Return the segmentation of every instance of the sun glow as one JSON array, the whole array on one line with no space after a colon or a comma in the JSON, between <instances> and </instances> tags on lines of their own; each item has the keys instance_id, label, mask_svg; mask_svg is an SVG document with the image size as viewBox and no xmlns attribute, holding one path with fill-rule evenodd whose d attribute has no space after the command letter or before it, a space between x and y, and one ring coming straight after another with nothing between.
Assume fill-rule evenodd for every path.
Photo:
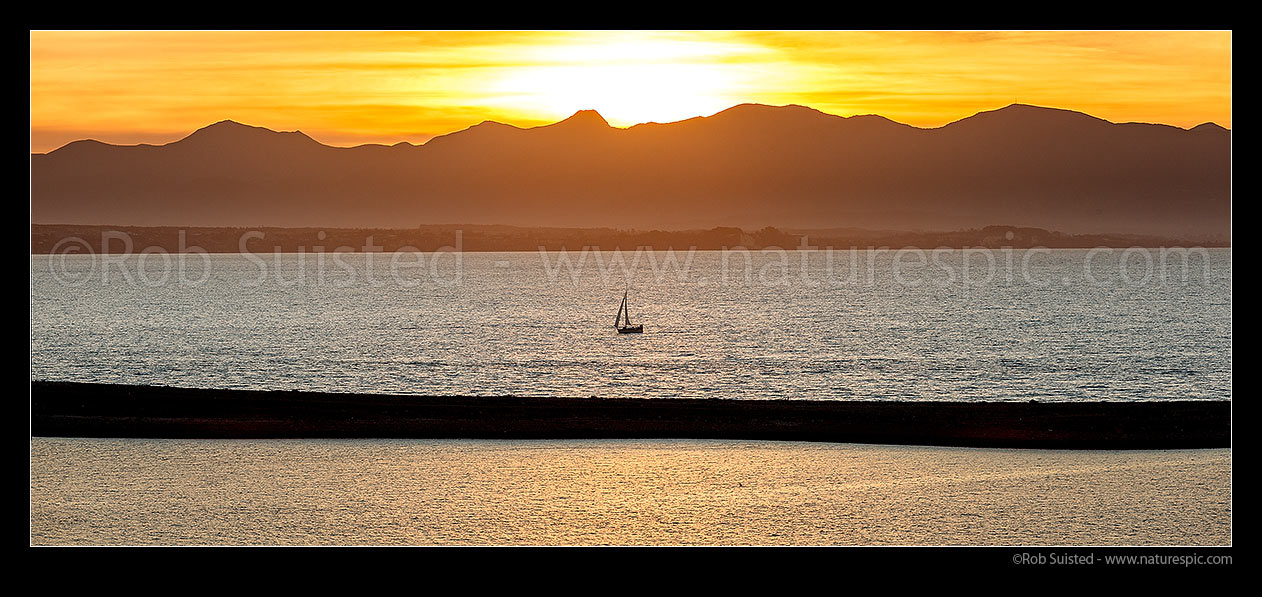
<instances>
[{"instance_id":1,"label":"sun glow","mask_svg":"<svg viewBox=\"0 0 1262 597\"><path fill-rule=\"evenodd\" d=\"M626 126L646 122L668 122L713 113L743 102L754 89L757 78L745 60L767 54L768 50L755 46L731 43L676 40L648 34L642 39L625 34L605 41L591 40L539 48L529 55L529 61L539 65L510 68L488 88L494 103L508 109L532 111L554 118L563 118L580 109L596 109L614 126Z\"/></svg>"},{"instance_id":2,"label":"sun glow","mask_svg":"<svg viewBox=\"0 0 1262 597\"><path fill-rule=\"evenodd\" d=\"M596 109L614 126L627 126L644 122L668 122L701 115L709 115L738 103L732 78L712 67L685 64L639 65L628 64L609 66L553 66L522 68L507 76L497 84L498 103L504 107L534 111L558 119L567 116L580 109Z\"/></svg>"},{"instance_id":3,"label":"sun glow","mask_svg":"<svg viewBox=\"0 0 1262 597\"><path fill-rule=\"evenodd\" d=\"M1231 127L1231 31L1011 32L719 31L31 31L31 150L44 152L84 137L122 144L170 142L214 121L231 119L276 130L300 130L328 145L419 142L487 120L525 127L551 123L582 109L597 109L614 127L706 116L741 103L800 104L838 115L879 114L915 126L933 127L1015 102L1072 109L1117 122L1142 121L1189 127L1208 121Z\"/></svg>"}]
</instances>

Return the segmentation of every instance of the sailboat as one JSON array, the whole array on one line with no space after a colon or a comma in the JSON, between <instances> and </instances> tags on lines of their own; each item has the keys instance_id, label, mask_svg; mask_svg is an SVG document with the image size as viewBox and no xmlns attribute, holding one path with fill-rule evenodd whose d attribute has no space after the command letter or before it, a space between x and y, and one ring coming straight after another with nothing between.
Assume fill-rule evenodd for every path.
<instances>
[{"instance_id":1,"label":"sailboat","mask_svg":"<svg viewBox=\"0 0 1262 597\"><path fill-rule=\"evenodd\" d=\"M633 326L630 321L628 304L627 291L624 291L624 296L617 315L615 319L615 327L620 334L633 333L643 333L643 324Z\"/></svg>"}]
</instances>

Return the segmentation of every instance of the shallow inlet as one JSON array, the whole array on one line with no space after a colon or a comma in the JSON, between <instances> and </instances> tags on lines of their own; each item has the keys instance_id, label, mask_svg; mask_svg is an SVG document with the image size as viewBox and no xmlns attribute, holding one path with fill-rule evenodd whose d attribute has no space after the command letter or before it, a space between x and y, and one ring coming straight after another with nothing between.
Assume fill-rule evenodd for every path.
<instances>
[{"instance_id":1,"label":"shallow inlet","mask_svg":"<svg viewBox=\"0 0 1262 597\"><path fill-rule=\"evenodd\" d=\"M1116 451L1008 450L720 440L185 440L35 438L31 445L31 543L37 545L1030 545L1223 545L1231 543L1230 450Z\"/></svg>"}]
</instances>

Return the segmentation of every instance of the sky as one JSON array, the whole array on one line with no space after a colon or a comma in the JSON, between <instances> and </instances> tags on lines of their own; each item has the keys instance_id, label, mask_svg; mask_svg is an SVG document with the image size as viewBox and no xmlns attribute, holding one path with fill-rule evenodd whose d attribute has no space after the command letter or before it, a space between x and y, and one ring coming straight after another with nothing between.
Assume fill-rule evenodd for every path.
<instances>
[{"instance_id":1,"label":"sky","mask_svg":"<svg viewBox=\"0 0 1262 597\"><path fill-rule=\"evenodd\" d=\"M45 152L85 137L118 144L171 143L208 124L227 119L275 130L300 130L324 144L339 146L406 141L417 143L488 120L526 127L556 122L581 109L596 109L615 127L707 116L741 103L801 104L835 115L878 114L914 126L937 127L982 111L1022 103L1077 110L1115 122L1155 122L1188 128L1209 121L1231 128L1231 31L165 31L30 31L31 152Z\"/></svg>"}]
</instances>

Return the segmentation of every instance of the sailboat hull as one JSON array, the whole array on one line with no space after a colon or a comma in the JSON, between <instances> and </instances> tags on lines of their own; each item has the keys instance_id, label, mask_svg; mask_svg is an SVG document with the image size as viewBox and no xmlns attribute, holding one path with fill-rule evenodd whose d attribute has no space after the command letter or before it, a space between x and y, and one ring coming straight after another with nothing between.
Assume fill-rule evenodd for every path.
<instances>
[{"instance_id":1,"label":"sailboat hull","mask_svg":"<svg viewBox=\"0 0 1262 597\"><path fill-rule=\"evenodd\" d=\"M643 325L633 326L618 327L617 329L618 333L622 334L635 333L643 333Z\"/></svg>"}]
</instances>

